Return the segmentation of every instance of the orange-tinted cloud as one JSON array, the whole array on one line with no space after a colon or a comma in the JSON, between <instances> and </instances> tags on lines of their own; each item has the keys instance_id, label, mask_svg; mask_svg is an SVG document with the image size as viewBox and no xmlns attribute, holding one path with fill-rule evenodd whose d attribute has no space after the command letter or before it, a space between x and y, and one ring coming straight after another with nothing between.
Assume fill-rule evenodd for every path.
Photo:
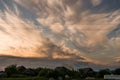
<instances>
[{"instance_id":1,"label":"orange-tinted cloud","mask_svg":"<svg viewBox=\"0 0 120 80\"><path fill-rule=\"evenodd\" d=\"M3 55L7 55L25 57L44 57L56 59L57 58L72 59L77 61L78 60L84 61L99 62L111 63L114 60L111 60L112 57L119 56L119 49L120 45L119 44L115 45L112 37L110 40L107 35L119 25L120 16L119 15L120 11L117 7L115 10L105 11L104 9L112 8L110 7L115 4L110 3L112 4L110 5L106 5L103 7L100 5L103 4L104 6L105 2L102 0L74 0L76 1L70 0L51 0L53 1L45 0L13 0L8 3L6 1L1 1L4 7L3 6L4 11L1 11L0 16L0 36L1 40L0 45L1 46L3 47L0 49L0 54ZM93 11L97 8L98 11ZM119 39L114 42L119 42ZM15 4L12 6L10 5ZM114 54L112 53L117 52ZM117 39L119 38L114 38ZM107 59L106 61L104 60Z\"/></svg>"}]
</instances>

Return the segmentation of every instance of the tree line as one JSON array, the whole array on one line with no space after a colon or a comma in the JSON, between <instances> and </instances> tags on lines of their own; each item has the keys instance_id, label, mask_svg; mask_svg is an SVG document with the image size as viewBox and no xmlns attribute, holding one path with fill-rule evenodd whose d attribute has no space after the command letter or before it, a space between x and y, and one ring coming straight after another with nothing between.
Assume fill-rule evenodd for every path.
<instances>
[{"instance_id":1,"label":"tree line","mask_svg":"<svg viewBox=\"0 0 120 80\"><path fill-rule=\"evenodd\" d=\"M71 70L65 67L57 67L53 69L47 68L40 68L42 67L36 68L27 68L23 66L11 65L9 66L7 66L4 71L1 71L0 74L0 78L18 78L33 77L44 77L50 79L48 78L52 78L54 80L65 80L69 79L67 80L74 79L84 79L89 77L94 78L103 78L105 74L106 75L112 75L110 74L116 75L120 75L120 68L114 69L115 70L106 69L102 69L98 71L95 71L91 68L81 68L77 70Z\"/></svg>"}]
</instances>

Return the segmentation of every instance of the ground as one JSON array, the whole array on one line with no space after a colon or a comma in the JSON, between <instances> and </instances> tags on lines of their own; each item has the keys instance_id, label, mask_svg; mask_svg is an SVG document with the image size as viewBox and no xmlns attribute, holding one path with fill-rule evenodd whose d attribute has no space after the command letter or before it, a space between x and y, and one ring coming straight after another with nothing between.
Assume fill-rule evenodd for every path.
<instances>
[{"instance_id":1,"label":"ground","mask_svg":"<svg viewBox=\"0 0 120 80\"><path fill-rule=\"evenodd\" d=\"M43 77L38 77L40 78L1 78L0 80L50 80ZM83 79L71 79L74 80L85 80ZM105 80L103 79L93 79L96 80ZM87 80L89 80L88 78Z\"/></svg>"}]
</instances>

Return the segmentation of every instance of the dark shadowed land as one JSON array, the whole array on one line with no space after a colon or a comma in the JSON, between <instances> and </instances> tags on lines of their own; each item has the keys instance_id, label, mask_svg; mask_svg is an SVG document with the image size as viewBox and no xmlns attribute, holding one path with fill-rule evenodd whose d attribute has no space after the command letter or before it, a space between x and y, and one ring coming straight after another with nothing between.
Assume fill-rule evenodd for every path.
<instances>
[{"instance_id":1,"label":"dark shadowed land","mask_svg":"<svg viewBox=\"0 0 120 80\"><path fill-rule=\"evenodd\" d=\"M3 80L49 80L45 78L8 78L10 79L7 78L5 79L0 79ZM86 79L72 79L75 80L86 80ZM103 79L93 79L96 80L105 80ZM92 79L88 79L87 80L91 80ZM51 80L52 80L52 79L51 78Z\"/></svg>"},{"instance_id":2,"label":"dark shadowed land","mask_svg":"<svg viewBox=\"0 0 120 80\"><path fill-rule=\"evenodd\" d=\"M47 68L40 68L42 67L36 68L27 68L23 66L11 65L9 66L7 66L4 71L1 71L0 74L0 80L80 80L89 79L87 80L91 79L102 80L104 79L104 75L120 75L120 68L114 69L115 70L106 69L102 69L98 71L95 71L91 68L81 68L77 70L71 69L69 69L65 67L57 67L53 69Z\"/></svg>"}]
</instances>

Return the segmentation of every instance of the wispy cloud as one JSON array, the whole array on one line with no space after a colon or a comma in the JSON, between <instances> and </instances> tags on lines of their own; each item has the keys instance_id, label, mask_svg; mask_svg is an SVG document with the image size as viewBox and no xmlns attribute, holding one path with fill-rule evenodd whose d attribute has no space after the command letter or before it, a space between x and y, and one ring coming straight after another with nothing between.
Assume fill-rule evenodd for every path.
<instances>
[{"instance_id":1,"label":"wispy cloud","mask_svg":"<svg viewBox=\"0 0 120 80\"><path fill-rule=\"evenodd\" d=\"M113 41L113 38L109 38L109 34L120 24L120 14L119 16L120 11L117 4L110 3L110 5L106 4L110 0L54 0L51 1L47 0L10 0L12 1L4 0L0 0L2 2L2 6L4 11L1 10L0 15L0 35L1 39L0 46L2 46L1 50L0 51L1 55L10 55L14 56L31 57L46 57L52 59L60 58L79 61L78 60L82 61L95 62L101 62L110 63L114 61L115 60L111 60L111 57L119 56L119 51L118 49L120 46L119 44L115 45L114 42L118 42L120 40ZM14 5L10 7L10 3L13 4L14 2ZM114 37L117 39L120 37ZM113 52L117 52L114 55ZM109 59L107 60L105 62L105 59ZM116 3L117 0L115 0ZM118 3L120 3L119 0Z\"/></svg>"}]
</instances>

